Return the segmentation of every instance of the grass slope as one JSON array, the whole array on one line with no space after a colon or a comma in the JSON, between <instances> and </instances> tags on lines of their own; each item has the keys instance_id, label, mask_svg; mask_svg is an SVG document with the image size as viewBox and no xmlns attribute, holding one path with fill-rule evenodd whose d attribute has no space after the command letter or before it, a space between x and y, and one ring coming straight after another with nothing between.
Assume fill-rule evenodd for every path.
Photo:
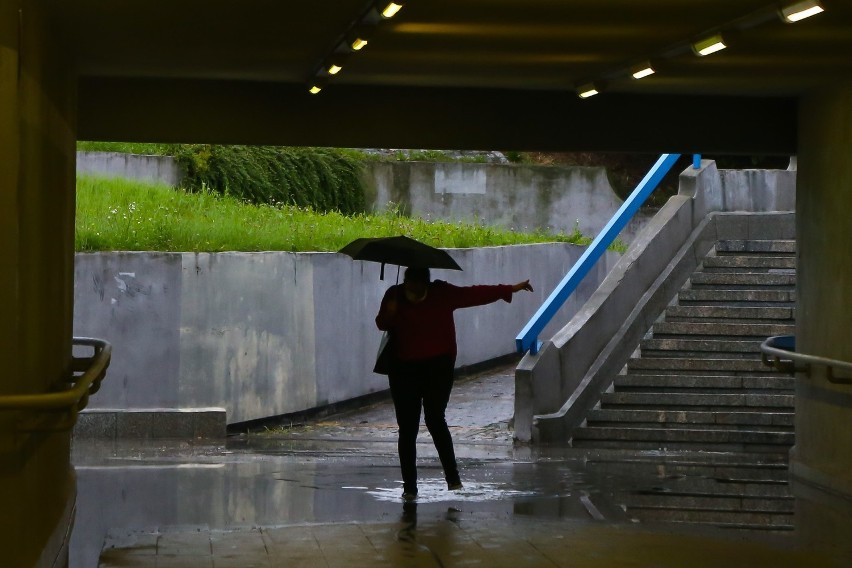
<instances>
[{"instance_id":1,"label":"grass slope","mask_svg":"<svg viewBox=\"0 0 852 568\"><path fill-rule=\"evenodd\" d=\"M165 186L112 178L79 176L77 182L76 250L81 252L122 250L131 251L200 252L237 251L336 251L355 238L399 235L403 234L437 247L459 248L547 242L567 242L585 245L590 241L576 230L570 234L524 233L472 223L452 223L405 217L395 212L374 215L360 214L346 216L337 212L318 213L309 208L286 205L254 205L209 191L188 193Z\"/></svg>"}]
</instances>

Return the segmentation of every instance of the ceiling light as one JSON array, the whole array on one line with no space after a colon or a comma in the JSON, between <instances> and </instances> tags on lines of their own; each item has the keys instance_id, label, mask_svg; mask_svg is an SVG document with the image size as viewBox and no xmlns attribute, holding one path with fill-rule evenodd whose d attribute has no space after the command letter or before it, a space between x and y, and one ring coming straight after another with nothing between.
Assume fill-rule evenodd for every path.
<instances>
[{"instance_id":1,"label":"ceiling light","mask_svg":"<svg viewBox=\"0 0 852 568\"><path fill-rule=\"evenodd\" d=\"M582 86L577 89L577 93L579 97L585 99L593 96L599 94L599 92L596 88L594 84L590 83Z\"/></svg>"},{"instance_id":2,"label":"ceiling light","mask_svg":"<svg viewBox=\"0 0 852 568\"><path fill-rule=\"evenodd\" d=\"M631 68L631 74L634 79L641 79L655 73L655 71L649 62L645 62Z\"/></svg>"},{"instance_id":3,"label":"ceiling light","mask_svg":"<svg viewBox=\"0 0 852 568\"><path fill-rule=\"evenodd\" d=\"M698 56L705 56L711 54L726 48L727 47L723 40L722 35L717 34L701 40L693 44L693 49Z\"/></svg>"},{"instance_id":4,"label":"ceiling light","mask_svg":"<svg viewBox=\"0 0 852 568\"><path fill-rule=\"evenodd\" d=\"M375 26L371 24L366 24L362 22L354 28L346 32L343 40L345 47L335 51L339 51L338 55L343 56L348 52L354 51L358 51L364 48L372 37L375 30ZM336 56L331 59L337 63L338 57Z\"/></svg>"},{"instance_id":5,"label":"ceiling light","mask_svg":"<svg viewBox=\"0 0 852 568\"><path fill-rule=\"evenodd\" d=\"M319 93L326 87L327 83L327 78L319 76L315 76L307 83L309 92L315 95Z\"/></svg>"},{"instance_id":6,"label":"ceiling light","mask_svg":"<svg viewBox=\"0 0 852 568\"><path fill-rule=\"evenodd\" d=\"M332 63L327 67L327 71L329 75L335 75L340 71L342 70L342 66L338 65L334 63Z\"/></svg>"},{"instance_id":7,"label":"ceiling light","mask_svg":"<svg viewBox=\"0 0 852 568\"><path fill-rule=\"evenodd\" d=\"M387 19L393 17L404 5L400 2L398 3L390 2L385 5L385 6L381 11L381 16Z\"/></svg>"},{"instance_id":8,"label":"ceiling light","mask_svg":"<svg viewBox=\"0 0 852 568\"><path fill-rule=\"evenodd\" d=\"M806 0L784 7L781 11L782 17L786 22L791 23L797 22L801 20L825 11L818 0Z\"/></svg>"}]
</instances>

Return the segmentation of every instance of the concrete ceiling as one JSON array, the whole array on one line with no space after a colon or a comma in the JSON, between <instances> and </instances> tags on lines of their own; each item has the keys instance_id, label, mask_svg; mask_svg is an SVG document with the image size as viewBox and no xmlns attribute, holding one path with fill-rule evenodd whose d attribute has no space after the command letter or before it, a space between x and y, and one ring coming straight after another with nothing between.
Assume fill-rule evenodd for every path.
<instances>
[{"instance_id":1,"label":"concrete ceiling","mask_svg":"<svg viewBox=\"0 0 852 568\"><path fill-rule=\"evenodd\" d=\"M361 19L369 5L363 0L315 0L300 2L273 0L151 0L114 2L71 0L55 4L56 23L70 39L80 76L80 138L165 140L406 147L458 147L585 150L708 151L787 153L795 151L796 107L801 96L852 78L852 1L822 0L826 12L796 24L783 23L777 14L780 3L758 0L412 0L392 19L377 24L365 49L347 56L340 74L329 78L321 94L310 95L306 88L346 34ZM711 32L721 32L730 48L706 57L696 57L689 44ZM630 66L649 59L658 73L640 81L630 79ZM602 87L601 94L587 101L576 98L576 86L592 81Z\"/></svg>"}]
</instances>

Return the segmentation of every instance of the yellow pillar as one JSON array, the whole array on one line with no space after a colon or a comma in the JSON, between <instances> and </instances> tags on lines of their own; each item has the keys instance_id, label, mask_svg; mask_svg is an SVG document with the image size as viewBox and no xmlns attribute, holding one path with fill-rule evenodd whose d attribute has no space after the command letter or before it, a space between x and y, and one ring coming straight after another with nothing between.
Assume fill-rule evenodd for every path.
<instances>
[{"instance_id":1,"label":"yellow pillar","mask_svg":"<svg viewBox=\"0 0 852 568\"><path fill-rule=\"evenodd\" d=\"M44 393L70 374L73 301L74 185L76 80L71 62L67 58L71 50L58 39L65 36L52 29L44 0L0 0L0 225L0 395ZM9 566L61 566L67 563L67 541L73 518L75 483L70 461L70 433L34 433L21 431L22 414L0 410L0 563Z\"/></svg>"},{"instance_id":2,"label":"yellow pillar","mask_svg":"<svg viewBox=\"0 0 852 568\"><path fill-rule=\"evenodd\" d=\"M852 363L852 178L852 84L845 84L804 98L800 106L797 200L797 351ZM833 384L828 378L825 367L815 365L810 373L797 375L796 420L796 445L791 456L791 469L797 496L797 524L815 544L828 543L836 547L843 543L850 551L848 522L852 514L852 385Z\"/></svg>"}]
</instances>

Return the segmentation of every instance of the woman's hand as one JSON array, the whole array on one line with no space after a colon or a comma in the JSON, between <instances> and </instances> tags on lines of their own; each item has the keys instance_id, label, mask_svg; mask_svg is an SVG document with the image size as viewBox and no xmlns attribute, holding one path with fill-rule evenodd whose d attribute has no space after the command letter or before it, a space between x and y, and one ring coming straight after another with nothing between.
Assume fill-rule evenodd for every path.
<instances>
[{"instance_id":1,"label":"woman's hand","mask_svg":"<svg viewBox=\"0 0 852 568\"><path fill-rule=\"evenodd\" d=\"M525 280L525 281L512 285L512 292L515 293L524 290L531 292L533 292L533 288L531 285L529 280Z\"/></svg>"}]
</instances>

